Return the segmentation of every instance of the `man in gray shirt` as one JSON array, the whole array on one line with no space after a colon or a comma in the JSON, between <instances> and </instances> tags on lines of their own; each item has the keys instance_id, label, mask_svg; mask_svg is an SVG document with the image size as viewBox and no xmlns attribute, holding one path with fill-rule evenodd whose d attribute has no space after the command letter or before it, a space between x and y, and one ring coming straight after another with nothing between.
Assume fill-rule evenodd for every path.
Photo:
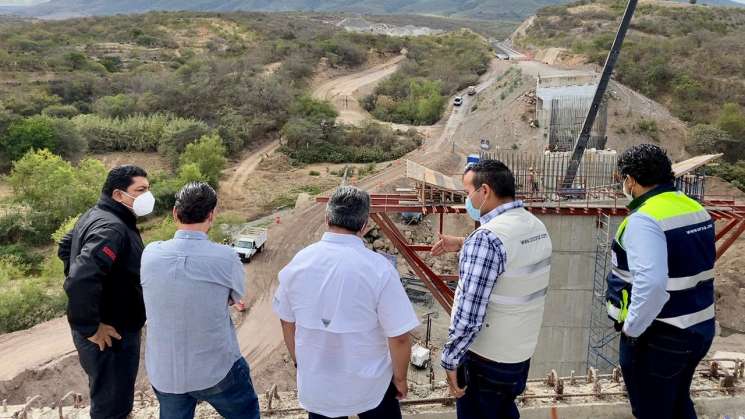
<instances>
[{"instance_id":1,"label":"man in gray shirt","mask_svg":"<svg viewBox=\"0 0 745 419\"><path fill-rule=\"evenodd\" d=\"M177 195L172 215L179 229L172 240L150 243L143 252L141 267L141 279L147 316L146 367L150 381L160 402L160 419L193 418L198 401L207 401L224 417L230 419L259 419L258 400L251 381L248 364L241 355L233 325L229 313L229 305L244 295L244 271L238 257L230 247L212 242L206 236L214 221L217 196L213 188L202 182L188 183Z\"/></svg>"}]
</instances>

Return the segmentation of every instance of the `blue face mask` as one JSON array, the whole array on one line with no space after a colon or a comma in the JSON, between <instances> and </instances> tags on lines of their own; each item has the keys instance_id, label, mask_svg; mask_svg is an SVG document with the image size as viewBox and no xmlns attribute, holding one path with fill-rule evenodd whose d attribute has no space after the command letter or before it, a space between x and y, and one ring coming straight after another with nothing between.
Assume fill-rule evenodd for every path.
<instances>
[{"instance_id":1,"label":"blue face mask","mask_svg":"<svg viewBox=\"0 0 745 419\"><path fill-rule=\"evenodd\" d=\"M470 196L467 196L465 205L468 215L475 221L479 221L481 217L481 215L480 208L475 208L470 198Z\"/></svg>"}]
</instances>

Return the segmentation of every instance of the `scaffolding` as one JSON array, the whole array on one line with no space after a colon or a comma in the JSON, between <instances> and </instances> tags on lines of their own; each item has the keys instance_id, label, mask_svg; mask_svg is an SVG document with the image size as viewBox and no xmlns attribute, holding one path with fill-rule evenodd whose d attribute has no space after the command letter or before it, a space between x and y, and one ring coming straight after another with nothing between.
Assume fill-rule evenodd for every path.
<instances>
[{"instance_id":1,"label":"scaffolding","mask_svg":"<svg viewBox=\"0 0 745 419\"><path fill-rule=\"evenodd\" d=\"M573 151L586 117L592 105L595 91L599 80L597 74L586 74L584 75L566 75L550 77L539 77L536 87L536 116L538 125L543 131L543 135L547 140L547 149L551 151ZM607 141L607 100L602 100L599 105L598 112L592 127L587 148L605 149Z\"/></svg>"},{"instance_id":2,"label":"scaffolding","mask_svg":"<svg viewBox=\"0 0 745 419\"><path fill-rule=\"evenodd\" d=\"M548 146L550 151L569 151L573 150L582 127L586 115L592 103L592 97L558 97L551 100L547 127L548 139ZM604 149L607 141L606 131L607 127L607 102L603 101L598 115L592 128L587 148Z\"/></svg>"},{"instance_id":3,"label":"scaffolding","mask_svg":"<svg viewBox=\"0 0 745 419\"><path fill-rule=\"evenodd\" d=\"M572 157L571 152L546 152L538 154L533 154L512 150L497 149L491 152L481 152L480 159L495 159L503 162L509 167L515 178L517 196L525 201L534 202L543 202L572 199L576 200L613 202L618 199L623 197L616 177L617 155L616 151L602 150L587 150L579 168L571 188L563 188L561 184Z\"/></svg>"},{"instance_id":4,"label":"scaffolding","mask_svg":"<svg viewBox=\"0 0 745 419\"><path fill-rule=\"evenodd\" d=\"M589 332L587 355L587 366L602 372L607 372L618 366L618 333L614 329L612 321L608 318L606 310L606 279L611 267L610 259L611 237L611 232L615 231L611 216L606 213L600 213L598 217L598 227L596 233L596 248Z\"/></svg>"}]
</instances>

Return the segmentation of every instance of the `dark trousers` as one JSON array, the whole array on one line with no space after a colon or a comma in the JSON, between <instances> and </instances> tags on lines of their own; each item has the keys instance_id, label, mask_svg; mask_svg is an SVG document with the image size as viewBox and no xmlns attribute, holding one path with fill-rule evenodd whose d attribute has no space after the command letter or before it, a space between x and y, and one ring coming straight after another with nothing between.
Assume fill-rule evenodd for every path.
<instances>
[{"instance_id":1,"label":"dark trousers","mask_svg":"<svg viewBox=\"0 0 745 419\"><path fill-rule=\"evenodd\" d=\"M465 395L457 400L456 405L458 419L518 419L520 415L515 402L516 397L525 390L530 364L530 359L519 363L501 363L488 360L471 352L466 352L458 371L459 381L459 386L466 386Z\"/></svg>"},{"instance_id":2,"label":"dark trousers","mask_svg":"<svg viewBox=\"0 0 745 419\"><path fill-rule=\"evenodd\" d=\"M113 339L113 345L101 351L98 345L85 338L74 330L72 334L74 344L78 352L80 363L88 377L91 403L90 413L91 419L114 419L125 418L132 410L133 406L135 383L139 365L141 332L119 332L123 339L119 340Z\"/></svg>"},{"instance_id":3,"label":"dark trousers","mask_svg":"<svg viewBox=\"0 0 745 419\"><path fill-rule=\"evenodd\" d=\"M711 346L713 338L677 328L655 321L639 338L634 339L622 335L620 342L620 365L628 392L633 414L638 419L652 418L657 419L693 419L697 417L690 395L690 387L697 365L706 354Z\"/></svg>"},{"instance_id":4,"label":"dark trousers","mask_svg":"<svg viewBox=\"0 0 745 419\"><path fill-rule=\"evenodd\" d=\"M391 383L380 404L374 409L358 414L359 419L401 419L402 415L401 414L399 402L397 398L397 390L394 384ZM332 419L325 416L309 412L309 419ZM340 418L333 418L336 419L347 419L347 417L342 417Z\"/></svg>"},{"instance_id":5,"label":"dark trousers","mask_svg":"<svg viewBox=\"0 0 745 419\"><path fill-rule=\"evenodd\" d=\"M214 386L207 389L180 394L163 393L154 388L157 397L160 405L160 419L193 419L198 401L206 401L223 417L227 419L259 419L259 406L258 399L253 387L249 366L242 356L234 364L224 379Z\"/></svg>"}]
</instances>

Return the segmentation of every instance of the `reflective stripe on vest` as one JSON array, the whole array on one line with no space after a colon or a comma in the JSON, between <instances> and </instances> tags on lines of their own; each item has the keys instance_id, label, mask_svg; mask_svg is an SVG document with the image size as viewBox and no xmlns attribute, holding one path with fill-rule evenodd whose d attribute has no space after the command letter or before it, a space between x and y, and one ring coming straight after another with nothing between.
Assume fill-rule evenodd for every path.
<instances>
[{"instance_id":1,"label":"reflective stripe on vest","mask_svg":"<svg viewBox=\"0 0 745 419\"><path fill-rule=\"evenodd\" d=\"M609 301L607 301L607 311L609 316L614 320L620 323L624 322L628 314L629 298L629 293L626 289L622 290L621 306L620 308L615 306Z\"/></svg>"},{"instance_id":2,"label":"reflective stripe on vest","mask_svg":"<svg viewBox=\"0 0 745 419\"><path fill-rule=\"evenodd\" d=\"M715 308L714 304L712 304L704 309L697 312L672 318L657 318L656 320L684 329L692 326L715 317Z\"/></svg>"},{"instance_id":3,"label":"reflective stripe on vest","mask_svg":"<svg viewBox=\"0 0 745 419\"><path fill-rule=\"evenodd\" d=\"M536 300L545 296L548 290L548 286L526 295L506 295L493 293L489 300L495 303L509 305L522 305L529 304ZM529 266L512 269L501 276L499 280L511 279L515 279L538 274L543 274L550 270L551 260L551 256Z\"/></svg>"},{"instance_id":4,"label":"reflective stripe on vest","mask_svg":"<svg viewBox=\"0 0 745 419\"><path fill-rule=\"evenodd\" d=\"M668 291L678 291L693 288L700 282L712 279L715 274L715 269L710 269L691 276L682 277L668 278L666 289ZM629 284L633 284L633 276L631 272L614 267L611 272L616 276Z\"/></svg>"},{"instance_id":5,"label":"reflective stripe on vest","mask_svg":"<svg viewBox=\"0 0 745 419\"><path fill-rule=\"evenodd\" d=\"M545 296L548 290L548 286L531 294L523 296L514 296L492 295L490 298L490 302L501 304L510 305L524 305L529 304L534 301Z\"/></svg>"},{"instance_id":6,"label":"reflective stripe on vest","mask_svg":"<svg viewBox=\"0 0 745 419\"><path fill-rule=\"evenodd\" d=\"M512 269L508 272L505 272L502 276L502 278L517 278L532 275L538 273L543 273L543 271L550 269L551 261L551 257L548 257L532 265L520 268Z\"/></svg>"},{"instance_id":7,"label":"reflective stripe on vest","mask_svg":"<svg viewBox=\"0 0 745 419\"><path fill-rule=\"evenodd\" d=\"M540 220L523 208L515 208L502 213L480 228L489 231L502 242L506 253L505 271L496 281L487 306L483 326L476 336L469 350L483 357L497 362L510 363L522 362L532 357L535 352L543 319L544 309L549 282L552 247L548 232Z\"/></svg>"},{"instance_id":8,"label":"reflective stripe on vest","mask_svg":"<svg viewBox=\"0 0 745 419\"><path fill-rule=\"evenodd\" d=\"M653 219L665 234L668 250L668 271L675 276L668 277L666 288L671 297L663 308L657 320L681 328L687 328L714 317L714 300L711 282L714 277L714 263L715 255L713 225L710 215L699 203L679 192L671 191L663 191L647 199L636 211ZM607 312L609 316L618 322L623 322L626 317L628 306L624 299L626 293L633 294L633 275L628 269L626 252L623 245L623 240L629 216L619 226L613 246L612 268L608 278Z\"/></svg>"}]
</instances>

